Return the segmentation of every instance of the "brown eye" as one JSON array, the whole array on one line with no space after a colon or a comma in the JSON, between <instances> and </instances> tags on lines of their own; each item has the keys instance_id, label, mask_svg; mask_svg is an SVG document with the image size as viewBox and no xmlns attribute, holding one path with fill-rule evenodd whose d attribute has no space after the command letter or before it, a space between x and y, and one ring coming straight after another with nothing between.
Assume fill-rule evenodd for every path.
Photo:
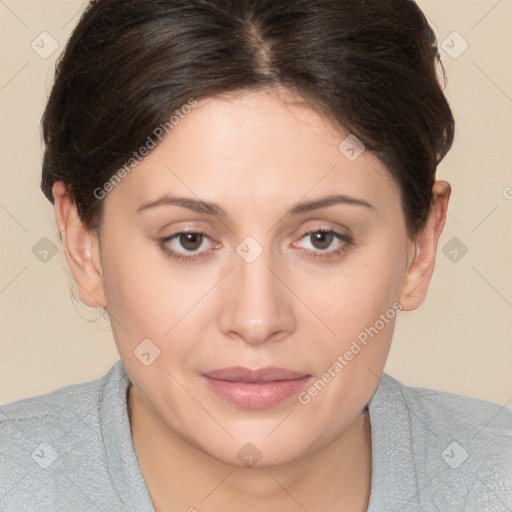
<instances>
[{"instance_id":1,"label":"brown eye","mask_svg":"<svg viewBox=\"0 0 512 512\"><path fill-rule=\"evenodd\" d=\"M209 235L205 233L197 231L182 231L167 237L162 238L158 240L158 244L165 254L178 261L189 262L197 261L208 257L215 249L215 245Z\"/></svg>"},{"instance_id":2,"label":"brown eye","mask_svg":"<svg viewBox=\"0 0 512 512\"><path fill-rule=\"evenodd\" d=\"M310 234L312 245L317 249L325 249L329 247L333 241L334 237L333 233L328 231L317 231Z\"/></svg>"},{"instance_id":3,"label":"brown eye","mask_svg":"<svg viewBox=\"0 0 512 512\"><path fill-rule=\"evenodd\" d=\"M349 236L330 229L323 229L319 228L310 230L302 235L299 243L295 242L292 246L300 248L305 257L325 261L333 260L339 258L350 248L354 245L354 240Z\"/></svg>"},{"instance_id":4,"label":"brown eye","mask_svg":"<svg viewBox=\"0 0 512 512\"><path fill-rule=\"evenodd\" d=\"M190 251L194 251L198 250L201 246L203 239L204 235L197 233L180 233L178 240L181 246L185 249Z\"/></svg>"}]
</instances>

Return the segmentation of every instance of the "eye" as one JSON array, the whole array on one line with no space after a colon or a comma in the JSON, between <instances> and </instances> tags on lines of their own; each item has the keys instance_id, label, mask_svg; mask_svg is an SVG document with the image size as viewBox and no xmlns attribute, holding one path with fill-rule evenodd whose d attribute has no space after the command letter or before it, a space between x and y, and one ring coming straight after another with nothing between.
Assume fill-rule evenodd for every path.
<instances>
[{"instance_id":1,"label":"eye","mask_svg":"<svg viewBox=\"0 0 512 512\"><path fill-rule=\"evenodd\" d=\"M181 261L194 261L208 257L210 253L218 247L206 233L198 231L182 231L158 240L160 248L169 256L174 259ZM301 249L305 256L311 258L325 260L336 257L347 251L354 243L352 238L348 236L330 229L323 229L317 228L307 232L300 238L299 242L295 242L292 246ZM214 246L209 248L208 245Z\"/></svg>"},{"instance_id":2,"label":"eye","mask_svg":"<svg viewBox=\"0 0 512 512\"><path fill-rule=\"evenodd\" d=\"M302 248L306 256L314 258L327 259L340 255L353 245L353 239L347 235L345 235L330 229L320 229L316 228L307 232L299 239L306 242L300 243L299 247ZM293 245L296 246L297 242Z\"/></svg>"},{"instance_id":3,"label":"eye","mask_svg":"<svg viewBox=\"0 0 512 512\"><path fill-rule=\"evenodd\" d=\"M196 251L200 249L202 244L205 240L205 235L201 233L193 232L184 232L178 234L173 237L180 246L188 251Z\"/></svg>"},{"instance_id":4,"label":"eye","mask_svg":"<svg viewBox=\"0 0 512 512\"><path fill-rule=\"evenodd\" d=\"M210 237L205 233L197 231L182 231L174 234L168 237L163 238L159 240L159 245L166 254L175 259L193 261L207 256L210 251L205 249L208 241L212 244Z\"/></svg>"}]
</instances>

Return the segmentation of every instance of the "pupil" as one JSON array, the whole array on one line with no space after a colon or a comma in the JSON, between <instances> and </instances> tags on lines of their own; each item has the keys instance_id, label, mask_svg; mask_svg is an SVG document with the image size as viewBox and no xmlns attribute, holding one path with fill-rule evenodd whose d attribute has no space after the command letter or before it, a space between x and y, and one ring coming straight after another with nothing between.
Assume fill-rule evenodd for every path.
<instances>
[{"instance_id":1,"label":"pupil","mask_svg":"<svg viewBox=\"0 0 512 512\"><path fill-rule=\"evenodd\" d=\"M313 238L312 242L316 249L324 249L329 247L332 241L333 234L329 232L316 232L312 234Z\"/></svg>"},{"instance_id":2,"label":"pupil","mask_svg":"<svg viewBox=\"0 0 512 512\"><path fill-rule=\"evenodd\" d=\"M193 233L181 233L179 239L180 243L184 249L193 251L198 249L200 247L202 240L202 235L197 234Z\"/></svg>"}]
</instances>

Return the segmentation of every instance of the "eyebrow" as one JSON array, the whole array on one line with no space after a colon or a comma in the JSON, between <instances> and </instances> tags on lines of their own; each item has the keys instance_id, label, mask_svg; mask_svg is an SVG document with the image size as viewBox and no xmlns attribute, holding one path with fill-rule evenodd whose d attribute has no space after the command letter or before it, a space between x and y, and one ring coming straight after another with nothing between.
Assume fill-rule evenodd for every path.
<instances>
[{"instance_id":1,"label":"eyebrow","mask_svg":"<svg viewBox=\"0 0 512 512\"><path fill-rule=\"evenodd\" d=\"M137 208L137 212L141 212L150 209L165 206L180 206L194 211L200 213L204 213L221 217L225 217L227 215L225 210L215 203L203 201L203 200L178 196L164 195L154 200L144 202ZM338 204L361 206L374 210L374 206L364 200L345 195L331 195L326 197L297 204L288 211L287 214L294 215L305 213L318 209Z\"/></svg>"}]
</instances>

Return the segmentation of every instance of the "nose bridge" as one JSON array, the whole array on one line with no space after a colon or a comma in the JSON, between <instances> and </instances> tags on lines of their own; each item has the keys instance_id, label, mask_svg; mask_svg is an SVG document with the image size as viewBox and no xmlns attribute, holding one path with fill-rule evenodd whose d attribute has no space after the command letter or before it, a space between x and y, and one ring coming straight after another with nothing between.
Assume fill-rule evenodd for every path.
<instances>
[{"instance_id":1,"label":"nose bridge","mask_svg":"<svg viewBox=\"0 0 512 512\"><path fill-rule=\"evenodd\" d=\"M220 328L226 334L243 338L249 344L261 344L272 337L281 336L294 329L294 320L290 300L282 283L273 275L280 273L274 268L272 252L270 248L257 247L253 240L247 240L238 246L230 281L228 285L228 296L220 316Z\"/></svg>"}]
</instances>

